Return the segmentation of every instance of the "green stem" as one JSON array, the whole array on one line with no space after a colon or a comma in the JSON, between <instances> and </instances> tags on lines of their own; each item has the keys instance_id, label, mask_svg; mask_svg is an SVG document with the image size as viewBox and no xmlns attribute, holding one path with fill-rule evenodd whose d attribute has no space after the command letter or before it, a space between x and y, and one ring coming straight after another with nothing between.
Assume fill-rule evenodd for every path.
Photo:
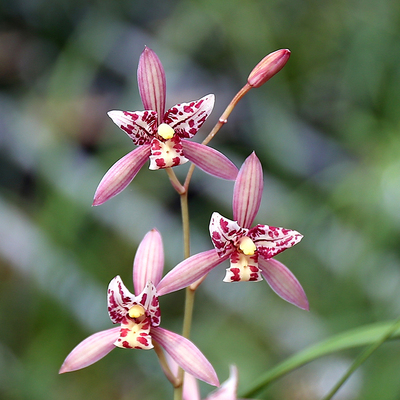
<instances>
[{"instance_id":1,"label":"green stem","mask_svg":"<svg viewBox=\"0 0 400 400\"><path fill-rule=\"evenodd\" d=\"M348 370L325 397L321 400L331 400L332 398L342 386L348 379L373 353L376 350L396 332L400 327L400 317L387 331L380 339L371 345L367 348L355 359L353 363Z\"/></svg>"},{"instance_id":2,"label":"green stem","mask_svg":"<svg viewBox=\"0 0 400 400\"><path fill-rule=\"evenodd\" d=\"M183 233L184 255L185 260L190 256L190 233L189 216L188 199L187 190L184 190L180 195L181 204L182 224ZM195 295L195 291L190 289L190 287L186 288L185 304L182 336L189 339L190 333L193 313L194 299ZM174 400L182 400L182 388L184 376L184 371L180 368L178 372L178 379L181 384L174 389Z\"/></svg>"}]
</instances>

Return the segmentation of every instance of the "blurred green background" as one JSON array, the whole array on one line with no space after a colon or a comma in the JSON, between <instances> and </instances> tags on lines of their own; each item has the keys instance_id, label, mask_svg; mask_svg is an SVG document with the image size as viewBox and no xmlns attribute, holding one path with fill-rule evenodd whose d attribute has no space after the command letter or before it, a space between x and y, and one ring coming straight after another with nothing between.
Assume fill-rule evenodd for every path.
<instances>
[{"instance_id":1,"label":"blurred green background","mask_svg":"<svg viewBox=\"0 0 400 400\"><path fill-rule=\"evenodd\" d=\"M265 283L223 284L224 266L214 270L197 294L192 338L215 367L222 382L228 377L229 363L238 365L241 391L246 389L262 372L310 344L352 328L397 317L400 312L400 2L393 0L270 0L181 0L171 1L99 0L2 0L0 10L0 398L13 400L116 399L170 399L173 394L152 351L115 350L96 364L80 371L58 376L59 367L72 348L93 332L111 327L106 308L106 286L119 273L131 290L132 261L138 244L146 232L156 226L164 236L167 271L182 259L179 201L164 172L143 168L127 190L100 207L91 207L94 191L105 171L134 146L106 115L110 109L142 110L136 79L137 62L145 44L155 51L163 62L167 77L167 106L216 93L216 108L195 140L204 138L235 93L245 84L248 73L266 54L279 48L289 48L293 55L283 70L262 88L252 90L240 103L211 145L226 154L239 166L255 148L265 172L264 198L256 222L296 229L306 236L299 245L277 257L297 275L308 296L311 308L309 314L279 299ZM337 399L387 400L400 398L400 347L397 341L385 344L364 364L337 395ZM360 350L328 356L297 370L272 385L261 398L275 400L317 400L332 387ZM212 248L207 229L211 212L217 211L231 219L232 182L220 181L196 170L191 187L192 253ZM180 333L183 304L183 292L161 297L163 326ZM203 397L212 389L201 385ZM187 166L175 169L183 177Z\"/></svg>"}]
</instances>

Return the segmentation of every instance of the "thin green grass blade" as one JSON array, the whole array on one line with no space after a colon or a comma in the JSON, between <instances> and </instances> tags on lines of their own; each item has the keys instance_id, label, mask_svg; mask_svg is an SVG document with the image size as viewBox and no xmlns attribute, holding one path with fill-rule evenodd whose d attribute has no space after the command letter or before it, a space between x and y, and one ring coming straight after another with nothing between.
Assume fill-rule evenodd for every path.
<instances>
[{"instance_id":1,"label":"thin green grass blade","mask_svg":"<svg viewBox=\"0 0 400 400\"><path fill-rule=\"evenodd\" d=\"M392 321L382 322L361 327L333 336L326 340L315 345L309 347L282 362L262 375L250 388L238 397L252 397L262 389L264 389L271 383L282 376L320 357L343 350L362 346L369 345L381 339L381 338L393 324L395 320ZM400 338L400 327L392 334L391 339L395 339Z\"/></svg>"}]
</instances>

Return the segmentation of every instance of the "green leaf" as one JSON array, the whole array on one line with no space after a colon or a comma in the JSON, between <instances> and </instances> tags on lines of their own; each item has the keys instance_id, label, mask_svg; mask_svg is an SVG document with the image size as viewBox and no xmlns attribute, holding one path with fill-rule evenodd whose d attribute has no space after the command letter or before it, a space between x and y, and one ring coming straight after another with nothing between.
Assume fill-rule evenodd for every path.
<instances>
[{"instance_id":1,"label":"green leaf","mask_svg":"<svg viewBox=\"0 0 400 400\"><path fill-rule=\"evenodd\" d=\"M343 350L372 344L381 339L384 334L394 325L394 321L382 322L373 324L354 329L331 337L324 341L309 347L289 358L268 371L257 380L245 393L240 396L245 398L253 396L262 389L264 389L275 380L288 373L320 357ZM400 327L392 334L391 339L400 338Z\"/></svg>"}]
</instances>

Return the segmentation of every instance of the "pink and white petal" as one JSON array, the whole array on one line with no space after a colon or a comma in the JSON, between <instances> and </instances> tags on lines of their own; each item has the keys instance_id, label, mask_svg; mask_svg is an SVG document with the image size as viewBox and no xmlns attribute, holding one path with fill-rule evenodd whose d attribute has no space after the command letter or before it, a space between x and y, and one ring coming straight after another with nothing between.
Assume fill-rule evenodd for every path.
<instances>
[{"instance_id":1,"label":"pink and white petal","mask_svg":"<svg viewBox=\"0 0 400 400\"><path fill-rule=\"evenodd\" d=\"M184 157L182 145L181 140L176 134L171 139L162 141L156 138L153 139L151 143L151 150L149 170L155 170L173 167L186 163L188 159Z\"/></svg>"},{"instance_id":2,"label":"pink and white petal","mask_svg":"<svg viewBox=\"0 0 400 400\"><path fill-rule=\"evenodd\" d=\"M92 205L97 207L118 194L129 185L149 157L150 155L150 144L140 146L116 162L106 173L97 187Z\"/></svg>"},{"instance_id":3,"label":"pink and white petal","mask_svg":"<svg viewBox=\"0 0 400 400\"><path fill-rule=\"evenodd\" d=\"M162 276L164 264L164 254L162 238L158 230L153 229L147 233L139 245L134 259L133 268L133 279L134 291L136 294L142 292L146 284L150 281L156 286L160 281Z\"/></svg>"},{"instance_id":4,"label":"pink and white petal","mask_svg":"<svg viewBox=\"0 0 400 400\"><path fill-rule=\"evenodd\" d=\"M185 157L194 163L194 164L205 172L216 177L228 180L235 180L238 174L238 169L225 155L214 149L205 145L186 140L182 140L183 153Z\"/></svg>"},{"instance_id":5,"label":"pink and white petal","mask_svg":"<svg viewBox=\"0 0 400 400\"><path fill-rule=\"evenodd\" d=\"M217 389L209 395L207 396L205 400L237 400L237 394L238 378L238 374L236 366L230 365L230 375L229 379L224 382L221 387Z\"/></svg>"},{"instance_id":6,"label":"pink and white petal","mask_svg":"<svg viewBox=\"0 0 400 400\"><path fill-rule=\"evenodd\" d=\"M147 47L146 46L140 57L137 74L138 82L138 86L143 105L146 110L156 110L158 117L158 125L162 122L162 118L165 110L166 92L166 81L165 72L161 62L155 52Z\"/></svg>"},{"instance_id":7,"label":"pink and white petal","mask_svg":"<svg viewBox=\"0 0 400 400\"><path fill-rule=\"evenodd\" d=\"M218 378L214 369L210 363L196 346L189 340L177 334L159 327L152 328L151 332L153 339L157 341L180 367L188 373L201 380L211 385L219 386Z\"/></svg>"},{"instance_id":8,"label":"pink and white petal","mask_svg":"<svg viewBox=\"0 0 400 400\"><path fill-rule=\"evenodd\" d=\"M236 251L236 244L241 237L247 235L248 230L240 227L237 222L228 219L222 216L219 213L215 212L212 215L209 226L209 230L212 242L214 246L220 257L231 254L234 251Z\"/></svg>"},{"instance_id":9,"label":"pink and white petal","mask_svg":"<svg viewBox=\"0 0 400 400\"><path fill-rule=\"evenodd\" d=\"M248 236L253 240L261 256L267 259L271 258L283 251L299 243L303 237L299 232L293 230L265 225L258 225L249 230Z\"/></svg>"},{"instance_id":10,"label":"pink and white petal","mask_svg":"<svg viewBox=\"0 0 400 400\"><path fill-rule=\"evenodd\" d=\"M163 119L163 122L171 126L179 137L184 138L190 138L194 136L211 113L214 107L215 97L213 94L209 94L198 100L187 103L177 104L166 112Z\"/></svg>"},{"instance_id":11,"label":"pink and white petal","mask_svg":"<svg viewBox=\"0 0 400 400\"><path fill-rule=\"evenodd\" d=\"M60 374L77 370L84 368L96 362L105 356L116 347L113 344L118 337L120 328L116 327L93 334L76 346L66 358L59 371Z\"/></svg>"},{"instance_id":12,"label":"pink and white petal","mask_svg":"<svg viewBox=\"0 0 400 400\"><path fill-rule=\"evenodd\" d=\"M300 308L305 310L309 310L309 305L307 297L301 285L291 271L282 263L274 259L264 259L263 257L259 257L259 267L261 270L264 277L272 289L282 298Z\"/></svg>"},{"instance_id":13,"label":"pink and white petal","mask_svg":"<svg viewBox=\"0 0 400 400\"><path fill-rule=\"evenodd\" d=\"M254 151L245 161L242 166L236 179L233 194L233 214L234 220L238 222L239 225L245 228L250 228L253 223L260 206L263 188L263 173L261 164Z\"/></svg>"},{"instance_id":14,"label":"pink and white petal","mask_svg":"<svg viewBox=\"0 0 400 400\"><path fill-rule=\"evenodd\" d=\"M114 110L108 112L108 115L118 127L127 133L127 134L132 140L135 145L142 145L150 143L157 130L157 113L151 110L130 112L131 111L124 111Z\"/></svg>"},{"instance_id":15,"label":"pink and white petal","mask_svg":"<svg viewBox=\"0 0 400 400\"><path fill-rule=\"evenodd\" d=\"M126 315L129 310L135 303L136 298L125 286L119 276L114 277L109 284L107 293L108 305L108 311L110 318L113 323L120 323Z\"/></svg>"},{"instance_id":16,"label":"pink and white petal","mask_svg":"<svg viewBox=\"0 0 400 400\"><path fill-rule=\"evenodd\" d=\"M196 254L184 260L171 270L161 281L157 287L157 291L159 295L162 295L176 291L186 287L193 283L205 275L215 267L227 259L229 256L220 257L215 249L214 249Z\"/></svg>"}]
</instances>

